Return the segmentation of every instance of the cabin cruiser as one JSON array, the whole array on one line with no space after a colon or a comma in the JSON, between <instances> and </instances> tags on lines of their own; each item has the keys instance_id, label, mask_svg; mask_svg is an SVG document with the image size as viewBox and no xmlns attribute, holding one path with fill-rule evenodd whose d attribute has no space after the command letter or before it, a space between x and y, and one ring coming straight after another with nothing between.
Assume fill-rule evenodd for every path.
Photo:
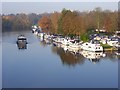
<instances>
[{"instance_id":1,"label":"cabin cruiser","mask_svg":"<svg viewBox=\"0 0 120 90\"><path fill-rule=\"evenodd\" d=\"M64 40L64 38L62 37L56 37L58 38L54 38L53 41L53 42L60 43L61 43L61 45Z\"/></svg>"},{"instance_id":2,"label":"cabin cruiser","mask_svg":"<svg viewBox=\"0 0 120 90\"><path fill-rule=\"evenodd\" d=\"M99 51L103 51L103 47L100 45L99 41L95 40L91 40L90 42L86 42L82 44L81 45L81 49L91 51L96 51L94 52Z\"/></svg>"},{"instance_id":3,"label":"cabin cruiser","mask_svg":"<svg viewBox=\"0 0 120 90\"><path fill-rule=\"evenodd\" d=\"M107 42L107 44L111 45L109 46L114 46L118 45L118 39L120 38L116 37L111 37Z\"/></svg>"},{"instance_id":4,"label":"cabin cruiser","mask_svg":"<svg viewBox=\"0 0 120 90\"><path fill-rule=\"evenodd\" d=\"M70 40L65 38L62 38L61 40L61 44L68 46L69 46Z\"/></svg>"},{"instance_id":5,"label":"cabin cruiser","mask_svg":"<svg viewBox=\"0 0 120 90\"><path fill-rule=\"evenodd\" d=\"M26 43L27 45L27 40L25 36L24 35L20 35L19 37L18 35L17 41L17 45L19 49L26 49L27 47Z\"/></svg>"},{"instance_id":6,"label":"cabin cruiser","mask_svg":"<svg viewBox=\"0 0 120 90\"><path fill-rule=\"evenodd\" d=\"M81 45L83 42L78 40L73 40L69 42L69 48L75 49L76 51L76 49L79 50Z\"/></svg>"}]
</instances>

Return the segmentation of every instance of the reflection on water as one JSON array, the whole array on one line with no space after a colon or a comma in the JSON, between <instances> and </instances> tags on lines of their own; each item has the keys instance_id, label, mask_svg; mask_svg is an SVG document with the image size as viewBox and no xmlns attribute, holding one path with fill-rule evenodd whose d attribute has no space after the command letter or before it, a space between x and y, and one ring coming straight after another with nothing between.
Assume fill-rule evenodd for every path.
<instances>
[{"instance_id":1,"label":"reflection on water","mask_svg":"<svg viewBox=\"0 0 120 90\"><path fill-rule=\"evenodd\" d=\"M18 49L23 49L21 50L27 49L27 44L25 43L19 43L18 45L17 43Z\"/></svg>"},{"instance_id":2,"label":"reflection on water","mask_svg":"<svg viewBox=\"0 0 120 90\"><path fill-rule=\"evenodd\" d=\"M81 54L86 58L92 62L95 63L100 61L100 57L101 58L106 56L106 54L102 52L96 52L86 51L82 50L84 51L80 51L80 55Z\"/></svg>"},{"instance_id":3,"label":"reflection on water","mask_svg":"<svg viewBox=\"0 0 120 90\"><path fill-rule=\"evenodd\" d=\"M118 60L119 60L120 55L116 55L120 52L118 51L109 51L105 52L106 54L106 58L109 58L110 61L114 62Z\"/></svg>"},{"instance_id":4,"label":"reflection on water","mask_svg":"<svg viewBox=\"0 0 120 90\"><path fill-rule=\"evenodd\" d=\"M115 54L117 57L119 61L120 59L120 50L118 51L116 51Z\"/></svg>"},{"instance_id":5,"label":"reflection on water","mask_svg":"<svg viewBox=\"0 0 120 90\"><path fill-rule=\"evenodd\" d=\"M63 64L74 66L77 64L84 64L85 62L85 58L90 61L94 63L94 64L100 62L101 59L104 58L110 58L110 60L114 62L118 60L119 60L120 56L119 51L115 51L101 52L97 52L82 50L80 50L72 48L68 48L68 46L62 45L58 43L53 42L55 43L53 43L50 41L46 39L41 41L40 39L40 45L44 46L51 45L53 46L51 48L53 53L59 55L60 58Z\"/></svg>"},{"instance_id":6,"label":"reflection on water","mask_svg":"<svg viewBox=\"0 0 120 90\"><path fill-rule=\"evenodd\" d=\"M63 48L59 48L54 46L52 46L52 50L54 54L55 52L58 56L59 55L60 58L63 64L75 66L77 64L83 64L84 62L84 58L80 55L75 55L72 53L64 51L64 49Z\"/></svg>"},{"instance_id":7,"label":"reflection on water","mask_svg":"<svg viewBox=\"0 0 120 90\"><path fill-rule=\"evenodd\" d=\"M62 61L63 64L67 65L71 66L69 65L75 66L77 64L83 64L84 62L84 57L81 55L80 54L76 55L75 54L75 53L67 51L66 52L65 46L59 47L52 45L52 42L48 40L43 40L41 41L40 39L40 45L46 47L44 46L51 45L51 49L53 53L59 56L61 61Z\"/></svg>"}]
</instances>

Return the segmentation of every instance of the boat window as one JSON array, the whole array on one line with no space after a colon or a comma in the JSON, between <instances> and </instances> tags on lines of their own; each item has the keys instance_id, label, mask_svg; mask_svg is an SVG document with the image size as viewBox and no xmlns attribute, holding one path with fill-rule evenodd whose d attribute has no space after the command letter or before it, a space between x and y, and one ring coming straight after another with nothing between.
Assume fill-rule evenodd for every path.
<instances>
[{"instance_id":1,"label":"boat window","mask_svg":"<svg viewBox=\"0 0 120 90\"><path fill-rule=\"evenodd\" d=\"M100 44L100 42L96 40L94 40L93 42L92 40L92 44Z\"/></svg>"},{"instance_id":2,"label":"boat window","mask_svg":"<svg viewBox=\"0 0 120 90\"><path fill-rule=\"evenodd\" d=\"M17 40L26 40L26 38L20 38Z\"/></svg>"}]
</instances>

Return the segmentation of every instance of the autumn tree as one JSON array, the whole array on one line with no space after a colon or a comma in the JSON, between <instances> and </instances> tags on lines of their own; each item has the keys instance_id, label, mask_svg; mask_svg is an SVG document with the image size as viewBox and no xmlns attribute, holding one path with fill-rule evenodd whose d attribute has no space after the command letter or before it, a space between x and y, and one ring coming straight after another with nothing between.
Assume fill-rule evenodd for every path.
<instances>
[{"instance_id":1,"label":"autumn tree","mask_svg":"<svg viewBox=\"0 0 120 90\"><path fill-rule=\"evenodd\" d=\"M58 21L60 17L60 13L56 12L55 12L50 15L51 25L51 32L55 34L59 33L58 32L57 29L58 31Z\"/></svg>"},{"instance_id":2,"label":"autumn tree","mask_svg":"<svg viewBox=\"0 0 120 90\"><path fill-rule=\"evenodd\" d=\"M42 16L42 17L38 22L38 24L41 28L43 32L49 33L51 28L51 22L50 18L46 16Z\"/></svg>"},{"instance_id":3,"label":"autumn tree","mask_svg":"<svg viewBox=\"0 0 120 90\"><path fill-rule=\"evenodd\" d=\"M69 10L63 9L59 20L58 23L58 28L59 32L65 35L72 35L70 34L74 35L78 35L83 34L81 33L85 31L83 25L85 23L82 22L83 20L82 16L79 16L79 13L77 11L73 11L73 12Z\"/></svg>"},{"instance_id":4,"label":"autumn tree","mask_svg":"<svg viewBox=\"0 0 120 90\"><path fill-rule=\"evenodd\" d=\"M120 9L119 11L115 11L105 10L104 11L99 7L98 7L91 11L86 11L82 12L78 11L74 11L68 10L64 8L61 13L56 12L52 13L34 14L36 13L26 14L23 13L19 14L14 14L2 15L2 29L16 29L14 30L21 29L30 29L33 24L37 24L41 26L43 32L47 32L51 33L69 35L83 35L96 29L103 29L103 28L107 30L107 32L116 32L114 31L119 30L120 25Z\"/></svg>"}]
</instances>

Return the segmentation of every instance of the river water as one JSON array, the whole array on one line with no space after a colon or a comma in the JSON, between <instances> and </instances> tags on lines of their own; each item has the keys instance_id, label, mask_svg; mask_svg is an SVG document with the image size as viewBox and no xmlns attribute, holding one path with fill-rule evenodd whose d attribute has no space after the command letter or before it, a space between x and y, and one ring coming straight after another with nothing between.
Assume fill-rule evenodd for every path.
<instances>
[{"instance_id":1,"label":"river water","mask_svg":"<svg viewBox=\"0 0 120 90\"><path fill-rule=\"evenodd\" d=\"M76 55L68 51L69 52L67 52L63 50L65 49L54 46L51 44L46 44L45 42L41 42L39 38L32 34L30 30L26 30L22 31L17 31L3 32L2 37L2 88L118 88L118 61L120 57L120 56L115 53L117 52L108 51L110 52L98 53L84 52L84 51L80 54L76 54ZM27 38L28 43L26 49L18 49L18 47L16 43L17 37L17 36L21 34L24 34ZM90 59L89 56L93 54L96 55L96 54L100 54L102 56L97 59Z\"/></svg>"}]
</instances>

